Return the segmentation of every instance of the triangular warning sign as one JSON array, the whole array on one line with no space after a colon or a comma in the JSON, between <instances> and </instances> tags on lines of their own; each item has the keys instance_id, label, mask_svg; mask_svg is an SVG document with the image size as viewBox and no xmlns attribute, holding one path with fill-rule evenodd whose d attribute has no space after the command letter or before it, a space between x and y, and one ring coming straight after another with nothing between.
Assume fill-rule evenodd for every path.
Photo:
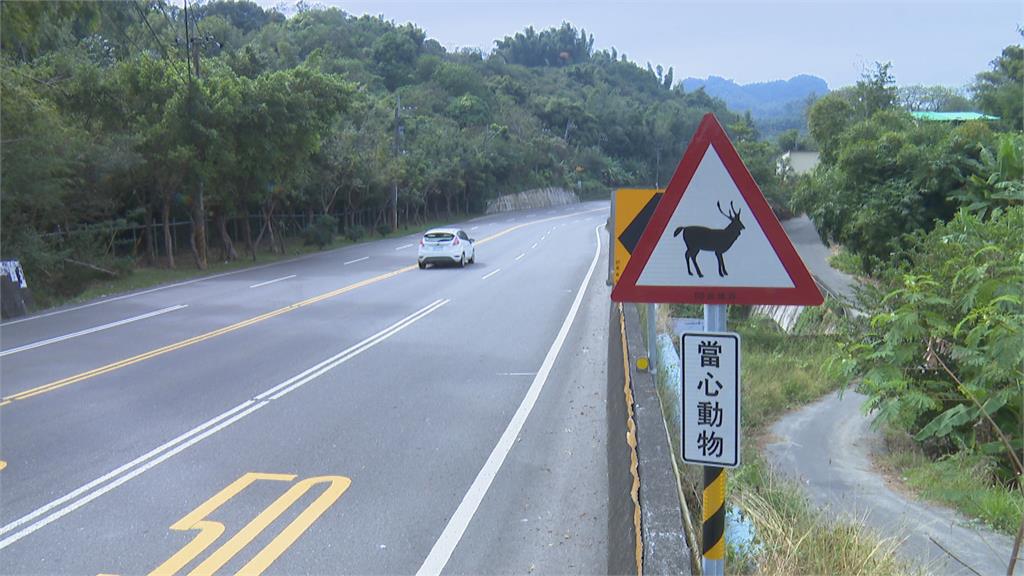
<instances>
[{"instance_id":1,"label":"triangular warning sign","mask_svg":"<svg viewBox=\"0 0 1024 576\"><path fill-rule=\"evenodd\" d=\"M752 304L821 305L823 297L769 205L714 115L707 113L700 124L611 295L614 301L713 304Z\"/></svg>"}]
</instances>

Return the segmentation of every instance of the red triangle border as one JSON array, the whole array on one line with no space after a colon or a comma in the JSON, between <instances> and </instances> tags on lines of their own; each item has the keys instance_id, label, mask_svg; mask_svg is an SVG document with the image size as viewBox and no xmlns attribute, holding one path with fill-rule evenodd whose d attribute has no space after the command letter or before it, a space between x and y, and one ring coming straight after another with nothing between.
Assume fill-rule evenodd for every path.
<instances>
[{"instance_id":1,"label":"red triangle border","mask_svg":"<svg viewBox=\"0 0 1024 576\"><path fill-rule=\"evenodd\" d=\"M715 116L709 113L705 115L689 144L664 194L639 241L611 295L612 301L627 302L683 303L702 304L734 304L819 305L823 303L823 296L762 193ZM637 282L695 173L709 146L713 146L755 219L782 263L794 286L790 288L715 286L639 286Z\"/></svg>"}]
</instances>

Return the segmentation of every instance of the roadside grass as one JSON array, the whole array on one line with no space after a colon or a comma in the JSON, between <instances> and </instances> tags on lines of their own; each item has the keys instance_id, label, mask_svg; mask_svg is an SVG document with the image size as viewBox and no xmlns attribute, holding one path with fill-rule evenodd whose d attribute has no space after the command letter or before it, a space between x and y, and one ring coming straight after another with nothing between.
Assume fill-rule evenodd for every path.
<instances>
[{"instance_id":1,"label":"roadside grass","mask_svg":"<svg viewBox=\"0 0 1024 576\"><path fill-rule=\"evenodd\" d=\"M244 251L244 247L239 244L239 258L233 261L217 261L215 257L220 256L218 248L210 249L209 265L207 270L197 270L191 252L184 251L176 255L177 267L173 269L157 267L140 267L132 269L130 273L113 278L95 280L83 291L71 297L45 295L42 299L46 304L31 310L35 313L62 306L84 303L96 299L199 278L280 262L313 253L332 250L355 244L408 235L444 225L454 220L477 216L462 213L449 219L430 221L422 225L405 227L384 235L372 234L354 242L340 235L336 236L332 243L322 248L306 244L300 236L285 239L285 250L281 253L275 253L268 250L259 250L256 262Z\"/></svg>"},{"instance_id":2,"label":"roadside grass","mask_svg":"<svg viewBox=\"0 0 1024 576\"><path fill-rule=\"evenodd\" d=\"M795 483L773 474L759 452L769 424L789 411L816 400L843 384L828 372L828 364L835 347L835 338L825 335L796 336L784 333L768 318L732 322L731 329L740 333L742 340L742 465L728 475L728 506L738 508L753 526L754 540L751 546L740 548L730 545L727 554L728 572L740 574L920 574L895 556L899 541L881 536L865 526L827 515L813 507ZM701 515L702 473L700 467L683 464L678 455L678 402L662 370L658 372L658 387L675 457L679 466L683 493L694 525L699 527Z\"/></svg>"},{"instance_id":3,"label":"roadside grass","mask_svg":"<svg viewBox=\"0 0 1024 576\"><path fill-rule=\"evenodd\" d=\"M742 377L743 464L729 480L734 503L754 526L756 546L742 550L730 549L732 572L755 574L913 574L910 568L894 555L900 541L881 536L865 526L830 516L812 506L795 483L774 475L758 451L769 425L787 412L816 400L844 384L826 369L835 349L835 338L825 335L794 335L783 332L769 319L753 319L736 326L743 340Z\"/></svg>"},{"instance_id":4,"label":"roadside grass","mask_svg":"<svg viewBox=\"0 0 1024 576\"><path fill-rule=\"evenodd\" d=\"M887 434L888 453L881 456L879 460L883 467L916 495L926 500L950 506L1000 532L1012 536L1016 534L1024 517L1024 494L1018 489L1011 489L1001 484L996 477L991 459L982 454L956 453L934 460L929 459L904 433L893 432Z\"/></svg>"},{"instance_id":5,"label":"roadside grass","mask_svg":"<svg viewBox=\"0 0 1024 576\"><path fill-rule=\"evenodd\" d=\"M753 439L762 434L766 426L787 412L816 400L828 392L839 388L843 384L825 370L836 347L835 339L826 335L795 335L784 333L771 319L755 318L735 325L742 338L742 422L744 429Z\"/></svg>"},{"instance_id":6,"label":"roadside grass","mask_svg":"<svg viewBox=\"0 0 1024 576\"><path fill-rule=\"evenodd\" d=\"M914 570L898 558L896 551L901 541L892 537L884 537L865 526L836 518L814 508L796 485L773 474L755 449L745 450L743 466L730 479L732 503L742 509L743 514L754 527L755 539L754 550L729 550L727 565L731 574L802 574L895 575L924 574L923 570Z\"/></svg>"}]
</instances>

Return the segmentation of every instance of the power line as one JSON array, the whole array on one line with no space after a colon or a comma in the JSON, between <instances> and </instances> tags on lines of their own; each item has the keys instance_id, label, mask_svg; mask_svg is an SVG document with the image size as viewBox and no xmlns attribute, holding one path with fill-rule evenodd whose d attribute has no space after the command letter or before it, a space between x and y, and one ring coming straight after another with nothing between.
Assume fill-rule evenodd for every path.
<instances>
[{"instance_id":1,"label":"power line","mask_svg":"<svg viewBox=\"0 0 1024 576\"><path fill-rule=\"evenodd\" d=\"M198 20L196 17L194 4L189 3L188 0L184 0L186 5L191 11L191 18L196 31L197 35L201 36L201 32L199 28Z\"/></svg>"},{"instance_id":2,"label":"power line","mask_svg":"<svg viewBox=\"0 0 1024 576\"><path fill-rule=\"evenodd\" d=\"M180 70L173 60L171 60L163 43L150 24L143 10L137 0L132 4L138 12L141 19L149 30L160 49L164 58L171 66L183 84L187 83L184 77L181 75Z\"/></svg>"}]
</instances>

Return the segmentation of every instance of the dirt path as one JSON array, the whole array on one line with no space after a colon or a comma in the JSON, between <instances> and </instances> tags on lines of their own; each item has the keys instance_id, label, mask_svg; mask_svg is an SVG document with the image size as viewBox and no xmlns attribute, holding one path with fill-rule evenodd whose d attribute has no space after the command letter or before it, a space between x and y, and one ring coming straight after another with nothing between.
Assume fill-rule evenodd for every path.
<instances>
[{"instance_id":1,"label":"dirt path","mask_svg":"<svg viewBox=\"0 0 1024 576\"><path fill-rule=\"evenodd\" d=\"M870 453L880 448L880 438L869 428L870 418L862 415L860 409L865 397L855 392L849 391L841 395L834 393L781 419L771 429L775 441L766 447L766 454L773 467L784 475L799 480L813 503L858 522L862 521L883 536L904 539L900 549L906 559L919 565L932 574L975 574L941 549L939 544L978 573L986 575L1005 575L1012 548L1012 538L984 529L950 509L913 500L889 488L871 463Z\"/></svg>"}]
</instances>

